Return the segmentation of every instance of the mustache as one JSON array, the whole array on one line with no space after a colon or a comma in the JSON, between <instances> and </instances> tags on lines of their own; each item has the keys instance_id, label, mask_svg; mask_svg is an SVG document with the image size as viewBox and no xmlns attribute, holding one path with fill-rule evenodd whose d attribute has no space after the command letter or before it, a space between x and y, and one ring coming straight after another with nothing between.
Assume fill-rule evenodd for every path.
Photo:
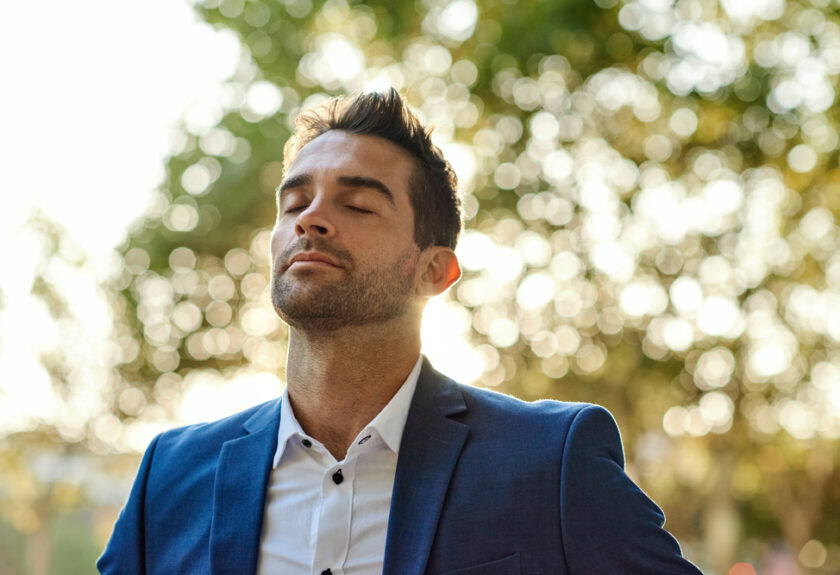
<instances>
[{"instance_id":1,"label":"mustache","mask_svg":"<svg viewBox=\"0 0 840 575\"><path fill-rule=\"evenodd\" d=\"M278 259L281 269L285 270L291 263L292 258L300 252L311 251L317 251L333 259L340 265L344 266L351 265L353 260L349 252L340 248L333 246L326 240L319 238L314 238L303 236L283 250Z\"/></svg>"}]
</instances>

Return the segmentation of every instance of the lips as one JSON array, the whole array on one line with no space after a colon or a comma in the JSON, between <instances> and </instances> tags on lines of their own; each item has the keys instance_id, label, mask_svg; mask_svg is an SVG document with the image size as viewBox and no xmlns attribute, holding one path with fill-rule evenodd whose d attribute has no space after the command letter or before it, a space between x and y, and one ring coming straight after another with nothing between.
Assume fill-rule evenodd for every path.
<instances>
[{"instance_id":1,"label":"lips","mask_svg":"<svg viewBox=\"0 0 840 575\"><path fill-rule=\"evenodd\" d=\"M309 251L304 252L300 252L291 259L287 267L290 267L295 264L298 263L306 265L329 265L335 267L341 267L339 264L329 257L319 252Z\"/></svg>"}]
</instances>

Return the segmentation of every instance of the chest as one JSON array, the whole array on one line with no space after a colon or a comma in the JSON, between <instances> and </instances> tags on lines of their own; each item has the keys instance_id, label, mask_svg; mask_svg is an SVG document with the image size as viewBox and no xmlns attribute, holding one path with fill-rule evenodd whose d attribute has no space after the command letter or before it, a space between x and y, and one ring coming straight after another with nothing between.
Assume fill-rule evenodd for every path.
<instances>
[{"instance_id":1,"label":"chest","mask_svg":"<svg viewBox=\"0 0 840 575\"><path fill-rule=\"evenodd\" d=\"M272 471L267 490L259 559L258 574L279 573L321 573L328 569L334 575L364 575L381 573L385 549L387 528L397 460L397 455L386 449L372 449L339 462L305 449L288 449L280 465Z\"/></svg>"}]
</instances>

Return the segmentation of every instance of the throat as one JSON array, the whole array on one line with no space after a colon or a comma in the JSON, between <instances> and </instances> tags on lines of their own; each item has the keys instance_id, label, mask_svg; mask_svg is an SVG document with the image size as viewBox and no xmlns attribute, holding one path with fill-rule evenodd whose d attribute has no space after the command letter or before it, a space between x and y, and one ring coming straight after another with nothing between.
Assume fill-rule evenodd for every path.
<instances>
[{"instance_id":1,"label":"throat","mask_svg":"<svg viewBox=\"0 0 840 575\"><path fill-rule=\"evenodd\" d=\"M294 362L290 353L288 369L288 396L296 418L305 432L322 443L338 461L343 460L352 443L362 430L376 418L394 397L416 366L419 356L419 348L412 354L406 353L390 357L384 368L381 362L373 362L367 366L311 362L305 370L300 363Z\"/></svg>"}]
</instances>

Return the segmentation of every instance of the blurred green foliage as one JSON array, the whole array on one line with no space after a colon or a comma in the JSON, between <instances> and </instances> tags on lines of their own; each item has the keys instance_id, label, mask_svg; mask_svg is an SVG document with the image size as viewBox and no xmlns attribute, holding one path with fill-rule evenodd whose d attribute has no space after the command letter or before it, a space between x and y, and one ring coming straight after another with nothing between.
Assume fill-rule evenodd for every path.
<instances>
[{"instance_id":1,"label":"blurred green foliage","mask_svg":"<svg viewBox=\"0 0 840 575\"><path fill-rule=\"evenodd\" d=\"M711 573L726 573L737 560L768 569L782 553L807 573L840 572L840 460L840 254L837 89L840 70L840 18L837 0L596 0L514 2L502 0L324 1L207 0L195 6L202 19L242 41L241 65L218 98L187 114L152 208L126 241L122 274L114 281L118 367L106 425L90 425L92 443L122 445L117 418L125 430L174 418L189 378L283 371L285 330L268 304L268 232L275 218L274 191L283 176L282 149L297 111L334 95L395 85L435 128L435 139L456 166L464 196L466 230L459 251L466 275L449 295L448 309L466 312L471 351L459 360L472 366L475 382L529 399L546 397L603 404L615 414L622 429L630 472L666 511L669 529L682 541L688 555Z\"/></svg>"},{"instance_id":2,"label":"blurred green foliage","mask_svg":"<svg viewBox=\"0 0 840 575\"><path fill-rule=\"evenodd\" d=\"M739 4L701 1L440 2L210 2L197 6L203 19L240 37L243 63L213 121L187 126L160 192L159 208L132 237L125 253L149 264L123 275L127 325L141 350L121 367L126 380L151 393L157 379L199 368L234 372L238 369L283 369L278 349L259 342L283 340L285 328L272 320L248 321L248 313L269 313L263 277L267 273L266 232L274 219L273 190L282 177L282 146L296 111L330 95L395 84L436 128L437 142L453 153L465 197L468 229L460 253L467 273L452 298L470 312L470 334L482 367L478 382L528 398L549 397L600 402L617 414L630 456L630 470L668 513L670 527L699 562L721 573L738 558L757 559L761 548L784 541L795 554L813 538L831 560L804 557L805 566L828 572L838 566L837 482L839 332L825 321L840 288L840 260L836 256L838 196L836 87L840 20L827 1ZM214 297L212 285L233 281L227 298Z\"/></svg>"},{"instance_id":3,"label":"blurred green foliage","mask_svg":"<svg viewBox=\"0 0 840 575\"><path fill-rule=\"evenodd\" d=\"M23 534L12 526L0 521L0 575L15 575L42 572L51 575L90 575L96 559L101 552L98 541L91 537L93 523L88 509L82 509L71 512L60 512L51 517L48 526L49 532L43 534L41 551L45 554L36 558L32 553L33 548L38 548L31 543L35 536Z\"/></svg>"}]
</instances>

